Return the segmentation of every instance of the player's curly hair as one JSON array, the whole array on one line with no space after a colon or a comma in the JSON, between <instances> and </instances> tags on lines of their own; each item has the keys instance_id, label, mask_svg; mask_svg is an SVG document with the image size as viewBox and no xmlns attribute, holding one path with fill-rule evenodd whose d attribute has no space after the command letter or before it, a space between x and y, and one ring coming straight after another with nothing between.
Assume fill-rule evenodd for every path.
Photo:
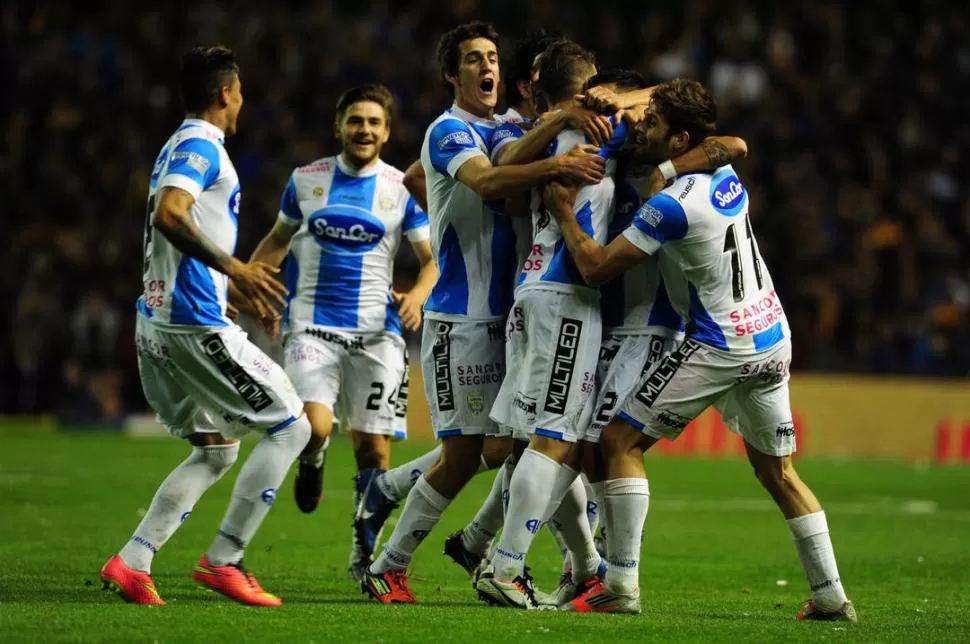
<instances>
[{"instance_id":1,"label":"player's curly hair","mask_svg":"<svg viewBox=\"0 0 970 644\"><path fill-rule=\"evenodd\" d=\"M192 49L183 56L179 75L181 99L186 112L195 113L204 111L215 103L221 89L231 84L234 76L239 75L239 67L233 52L225 46L200 46Z\"/></svg>"},{"instance_id":2,"label":"player's curly hair","mask_svg":"<svg viewBox=\"0 0 970 644\"><path fill-rule=\"evenodd\" d=\"M539 64L537 88L547 106L551 106L580 92L587 78L580 76L580 72L585 68L597 66L595 54L573 41L566 39L560 39L548 46L542 54Z\"/></svg>"},{"instance_id":3,"label":"player's curly hair","mask_svg":"<svg viewBox=\"0 0 970 644\"><path fill-rule=\"evenodd\" d=\"M671 134L688 132L688 146L693 147L700 144L706 137L714 133L717 119L717 104L714 95L698 81L682 78L678 78L657 86L651 97L654 108L669 124Z\"/></svg>"},{"instance_id":4,"label":"player's curly hair","mask_svg":"<svg viewBox=\"0 0 970 644\"><path fill-rule=\"evenodd\" d=\"M391 92L384 86L379 84L368 84L352 88L344 92L339 98L336 105L336 115L335 119L338 127L350 106L358 102L369 101L376 103L383 108L388 126L392 122L394 103Z\"/></svg>"},{"instance_id":5,"label":"player's curly hair","mask_svg":"<svg viewBox=\"0 0 970 644\"><path fill-rule=\"evenodd\" d=\"M492 24L482 21L476 21L460 25L445 33L439 40L436 51L436 56L442 81L447 90L453 90L453 85L447 80L448 76L457 77L460 61L460 43L477 38L484 38L490 40L500 49L500 36Z\"/></svg>"}]
</instances>

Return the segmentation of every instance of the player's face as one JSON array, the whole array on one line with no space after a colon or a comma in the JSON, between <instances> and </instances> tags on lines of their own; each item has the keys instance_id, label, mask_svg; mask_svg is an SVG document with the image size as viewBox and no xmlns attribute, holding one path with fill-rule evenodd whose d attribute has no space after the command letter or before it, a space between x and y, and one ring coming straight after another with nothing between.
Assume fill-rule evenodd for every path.
<instances>
[{"instance_id":1,"label":"player's face","mask_svg":"<svg viewBox=\"0 0 970 644\"><path fill-rule=\"evenodd\" d=\"M463 108L480 116L486 116L491 113L498 101L498 92L500 77L498 52L495 43L486 38L476 38L461 42L458 49L460 53L458 75L456 79L457 100Z\"/></svg>"},{"instance_id":2,"label":"player's face","mask_svg":"<svg viewBox=\"0 0 970 644\"><path fill-rule=\"evenodd\" d=\"M359 167L364 167L379 157L383 146L388 141L390 134L390 127L385 110L381 105L372 101L360 101L350 105L338 125L338 136L341 142L343 152L349 161Z\"/></svg>"},{"instance_id":3,"label":"player's face","mask_svg":"<svg viewBox=\"0 0 970 644\"><path fill-rule=\"evenodd\" d=\"M660 163L669 158L670 152L671 137L669 125L650 103L636 129L636 141L640 152L647 161L655 163Z\"/></svg>"},{"instance_id":4,"label":"player's face","mask_svg":"<svg viewBox=\"0 0 970 644\"><path fill-rule=\"evenodd\" d=\"M223 92L225 96L227 121L226 128L226 132L229 136L235 134L237 129L237 120L243 104L243 97L241 87L241 82L238 75L233 77L232 83L228 88L224 88Z\"/></svg>"}]
</instances>

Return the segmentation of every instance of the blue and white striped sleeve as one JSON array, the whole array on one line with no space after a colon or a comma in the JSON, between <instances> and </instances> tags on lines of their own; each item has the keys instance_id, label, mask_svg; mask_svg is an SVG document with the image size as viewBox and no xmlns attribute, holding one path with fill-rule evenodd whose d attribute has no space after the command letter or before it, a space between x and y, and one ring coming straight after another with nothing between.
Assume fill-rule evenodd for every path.
<instances>
[{"instance_id":1,"label":"blue and white striped sleeve","mask_svg":"<svg viewBox=\"0 0 970 644\"><path fill-rule=\"evenodd\" d=\"M202 192L214 184L220 175L220 159L219 152L214 143L206 139L196 137L186 139L180 142L172 152L169 163L164 175L160 178L157 185L159 190L168 187L173 187L181 189L187 192L197 199Z\"/></svg>"},{"instance_id":2,"label":"blue and white striped sleeve","mask_svg":"<svg viewBox=\"0 0 970 644\"><path fill-rule=\"evenodd\" d=\"M494 163L498 152L506 145L520 138L524 135L524 131L520 125L512 122L507 122L496 128L492 136L490 154L492 162Z\"/></svg>"},{"instance_id":3,"label":"blue and white striped sleeve","mask_svg":"<svg viewBox=\"0 0 970 644\"><path fill-rule=\"evenodd\" d=\"M438 123L430 132L428 144L429 155L433 168L443 174L456 177L458 171L465 162L477 156L486 157L476 143L469 125L457 118L447 118Z\"/></svg>"},{"instance_id":4,"label":"blue and white striped sleeve","mask_svg":"<svg viewBox=\"0 0 970 644\"><path fill-rule=\"evenodd\" d=\"M623 233L627 239L645 253L653 254L666 242L682 239L687 235L688 223L686 213L678 201L666 194L661 192L644 203L637 212L631 224Z\"/></svg>"},{"instance_id":5,"label":"blue and white striped sleeve","mask_svg":"<svg viewBox=\"0 0 970 644\"><path fill-rule=\"evenodd\" d=\"M303 220L303 215L298 202L296 187L292 174L282 194L278 219L292 226L297 226L301 224Z\"/></svg>"},{"instance_id":6,"label":"blue and white striped sleeve","mask_svg":"<svg viewBox=\"0 0 970 644\"><path fill-rule=\"evenodd\" d=\"M430 230L429 221L426 213L418 205L412 197L409 197L406 205L402 228L408 239L411 243L430 239Z\"/></svg>"}]
</instances>

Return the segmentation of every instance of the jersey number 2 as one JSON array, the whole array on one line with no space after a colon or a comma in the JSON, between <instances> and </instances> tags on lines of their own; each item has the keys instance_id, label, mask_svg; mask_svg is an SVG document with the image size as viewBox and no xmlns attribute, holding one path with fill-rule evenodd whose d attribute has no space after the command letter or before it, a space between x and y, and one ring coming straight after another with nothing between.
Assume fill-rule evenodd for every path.
<instances>
[{"instance_id":1,"label":"jersey number 2","mask_svg":"<svg viewBox=\"0 0 970 644\"><path fill-rule=\"evenodd\" d=\"M723 251L731 254L732 278L732 288L734 301L738 302L744 300L744 286L743 263L740 248L735 229L735 224L732 224L727 228ZM759 292L763 286L763 281L761 265L751 227L750 220L745 216L746 236L750 246L756 281Z\"/></svg>"}]
</instances>

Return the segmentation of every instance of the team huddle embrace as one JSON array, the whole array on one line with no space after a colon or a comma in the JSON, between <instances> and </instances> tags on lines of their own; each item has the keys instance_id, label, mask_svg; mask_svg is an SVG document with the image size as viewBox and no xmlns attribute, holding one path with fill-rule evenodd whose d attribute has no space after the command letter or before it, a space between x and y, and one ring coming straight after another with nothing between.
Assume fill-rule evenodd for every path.
<instances>
[{"instance_id":1,"label":"team huddle embrace","mask_svg":"<svg viewBox=\"0 0 970 644\"><path fill-rule=\"evenodd\" d=\"M755 474L784 515L812 592L799 619L856 621L855 609L842 588L824 510L791 464L796 441L789 400L790 329L750 222L748 192L730 163L748 152L742 139L716 135L717 106L713 95L698 81L678 78L652 87L634 70L597 68L595 55L569 39L543 33L530 34L500 59L499 36L488 23L474 22L452 29L439 40L436 61L454 103L428 126L418 160L403 172L380 161L380 151L391 135L393 98L380 84L356 87L341 95L334 118L341 152L295 169L283 191L278 220L246 264L234 258L241 189L223 140L234 132L242 98L238 66L225 48L197 48L184 59L181 80L187 118L161 150L151 177L145 245L145 293L138 303L137 347L144 391L163 427L192 444L193 452L163 483L133 537L102 569L101 578L130 602L164 604L149 574L152 558L203 494L235 462L240 434L264 434L239 474L223 524L192 574L198 582L248 605L280 605L242 564L244 550L265 517L292 462L298 462L294 496L301 511L312 514L322 498L326 453L335 418L350 430L358 469L349 571L367 595L384 604L416 602L406 574L413 555L472 476L492 470L494 484L471 523L445 540L443 552L466 571L480 600L508 608L639 614L641 608L639 564L650 495L643 454L661 439L675 440L690 422L711 405L742 439ZM390 468L391 440L407 436L408 364L402 329L421 331L421 371L438 447L410 462ZM549 593L536 588L527 565L531 542L542 528L553 532L564 558L560 585ZM231 319L234 308L254 315L272 337L282 332L285 358L282 367L266 357ZM422 267L412 289L402 294L392 288L393 260L406 236ZM383 524L403 502L395 528L382 542ZM507 111L496 114L502 80Z\"/></svg>"}]
</instances>

